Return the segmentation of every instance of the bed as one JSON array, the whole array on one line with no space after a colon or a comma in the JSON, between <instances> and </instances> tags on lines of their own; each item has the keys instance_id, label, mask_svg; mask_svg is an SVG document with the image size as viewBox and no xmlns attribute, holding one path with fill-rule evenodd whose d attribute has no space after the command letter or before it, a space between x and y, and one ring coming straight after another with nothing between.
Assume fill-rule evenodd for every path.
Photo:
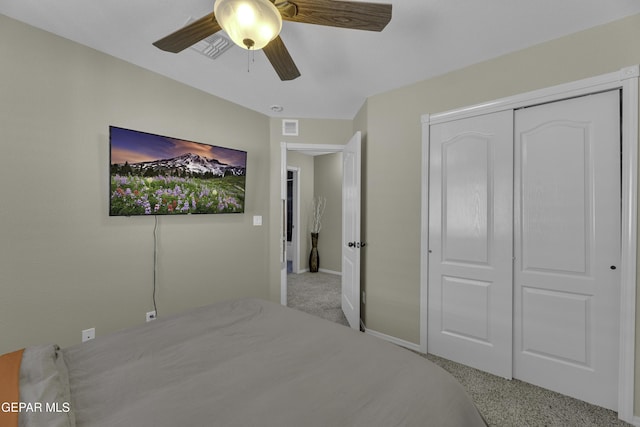
<instances>
[{"instance_id":1,"label":"bed","mask_svg":"<svg viewBox=\"0 0 640 427\"><path fill-rule=\"evenodd\" d=\"M4 427L225 426L323 426L459 426L470 427L487 425L460 384L441 368L412 352L337 324L260 299L239 299L199 308L62 349L54 345L35 346L0 357L0 375L4 375L0 425ZM11 368L20 390L11 389ZM19 393L19 402L9 405L12 400L11 393Z\"/></svg>"}]
</instances>

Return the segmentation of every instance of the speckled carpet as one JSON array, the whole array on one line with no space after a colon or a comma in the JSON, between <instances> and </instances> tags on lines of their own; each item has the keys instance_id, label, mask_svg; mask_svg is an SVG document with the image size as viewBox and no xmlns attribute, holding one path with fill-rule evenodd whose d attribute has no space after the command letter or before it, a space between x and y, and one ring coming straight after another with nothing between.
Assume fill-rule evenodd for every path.
<instances>
[{"instance_id":1,"label":"speckled carpet","mask_svg":"<svg viewBox=\"0 0 640 427\"><path fill-rule=\"evenodd\" d=\"M426 355L427 359L437 364L452 374L465 388L472 398L490 426L511 427L587 427L632 426L617 419L617 413L612 411L517 380L507 380L454 362L431 355Z\"/></svg>"},{"instance_id":2,"label":"speckled carpet","mask_svg":"<svg viewBox=\"0 0 640 427\"><path fill-rule=\"evenodd\" d=\"M618 420L615 412L517 380L507 380L436 356L419 354L450 372L465 388L490 426L503 427L631 427L631 425ZM319 272L317 273L288 274L287 292L288 306L345 325L349 325L341 309L341 281L340 276Z\"/></svg>"},{"instance_id":3,"label":"speckled carpet","mask_svg":"<svg viewBox=\"0 0 640 427\"><path fill-rule=\"evenodd\" d=\"M341 308L341 276L320 272L315 273L287 274L287 304L288 306L325 319L348 326L348 322Z\"/></svg>"}]
</instances>

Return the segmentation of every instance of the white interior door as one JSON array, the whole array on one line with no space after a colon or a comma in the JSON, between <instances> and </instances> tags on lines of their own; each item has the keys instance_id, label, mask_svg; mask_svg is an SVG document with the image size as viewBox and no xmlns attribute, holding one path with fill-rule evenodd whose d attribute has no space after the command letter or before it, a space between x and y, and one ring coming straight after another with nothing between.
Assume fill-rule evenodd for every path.
<instances>
[{"instance_id":1,"label":"white interior door","mask_svg":"<svg viewBox=\"0 0 640 427\"><path fill-rule=\"evenodd\" d=\"M515 256L514 377L602 406L616 410L618 401L619 298L620 222L620 97L618 90L519 110L515 114Z\"/></svg>"},{"instance_id":2,"label":"white interior door","mask_svg":"<svg viewBox=\"0 0 640 427\"><path fill-rule=\"evenodd\" d=\"M512 286L513 150L513 118L511 110L431 126L430 147L429 208L428 352L507 378L512 378Z\"/></svg>"},{"instance_id":3,"label":"white interior door","mask_svg":"<svg viewBox=\"0 0 640 427\"><path fill-rule=\"evenodd\" d=\"M360 330L360 258L361 238L360 234L361 170L361 132L356 132L349 142L344 146L343 156L342 222L343 226L342 265L342 308L351 328Z\"/></svg>"}]
</instances>

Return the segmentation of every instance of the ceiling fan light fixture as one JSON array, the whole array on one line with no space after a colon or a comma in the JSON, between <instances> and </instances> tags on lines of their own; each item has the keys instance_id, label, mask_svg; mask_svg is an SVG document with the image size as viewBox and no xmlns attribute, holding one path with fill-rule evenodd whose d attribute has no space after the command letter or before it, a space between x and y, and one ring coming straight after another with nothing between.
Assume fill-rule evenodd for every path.
<instances>
[{"instance_id":1,"label":"ceiling fan light fixture","mask_svg":"<svg viewBox=\"0 0 640 427\"><path fill-rule=\"evenodd\" d=\"M243 48L249 50L261 49L265 46L280 33L282 26L282 20L279 10L268 0L217 0L214 6L214 13L217 21L234 43Z\"/></svg>"}]
</instances>

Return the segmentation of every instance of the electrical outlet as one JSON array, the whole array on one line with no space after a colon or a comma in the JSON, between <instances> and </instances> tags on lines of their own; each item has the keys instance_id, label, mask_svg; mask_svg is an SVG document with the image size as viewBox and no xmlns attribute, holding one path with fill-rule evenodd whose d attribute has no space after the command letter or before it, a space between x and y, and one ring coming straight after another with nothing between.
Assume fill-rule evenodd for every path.
<instances>
[{"instance_id":1,"label":"electrical outlet","mask_svg":"<svg viewBox=\"0 0 640 427\"><path fill-rule=\"evenodd\" d=\"M366 298L365 291L362 291L362 304L366 304Z\"/></svg>"},{"instance_id":2,"label":"electrical outlet","mask_svg":"<svg viewBox=\"0 0 640 427\"><path fill-rule=\"evenodd\" d=\"M85 341L91 340L95 338L95 328L92 328L88 329L82 330L82 342L87 342Z\"/></svg>"},{"instance_id":3,"label":"electrical outlet","mask_svg":"<svg viewBox=\"0 0 640 427\"><path fill-rule=\"evenodd\" d=\"M151 311L146 313L146 322L149 322L156 319L156 311Z\"/></svg>"}]
</instances>

